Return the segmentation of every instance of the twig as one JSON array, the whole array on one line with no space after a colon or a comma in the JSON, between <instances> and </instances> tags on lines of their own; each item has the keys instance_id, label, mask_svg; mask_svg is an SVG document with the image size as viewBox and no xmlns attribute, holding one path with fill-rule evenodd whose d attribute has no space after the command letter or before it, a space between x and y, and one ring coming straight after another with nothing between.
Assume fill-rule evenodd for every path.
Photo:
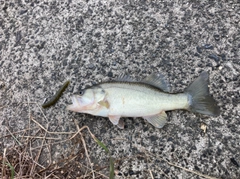
<instances>
[{"instance_id":1,"label":"twig","mask_svg":"<svg viewBox=\"0 0 240 179\"><path fill-rule=\"evenodd\" d=\"M6 107L7 106L0 106L0 109L2 109Z\"/></svg>"},{"instance_id":2,"label":"twig","mask_svg":"<svg viewBox=\"0 0 240 179\"><path fill-rule=\"evenodd\" d=\"M152 179L154 179L153 175L151 170L149 168L149 172Z\"/></svg>"},{"instance_id":3,"label":"twig","mask_svg":"<svg viewBox=\"0 0 240 179\"><path fill-rule=\"evenodd\" d=\"M12 134L10 130L6 127L6 128L10 134L15 140L18 144L19 145L21 146L22 145L20 141L18 141L16 137Z\"/></svg>"},{"instance_id":4,"label":"twig","mask_svg":"<svg viewBox=\"0 0 240 179\"><path fill-rule=\"evenodd\" d=\"M19 171L18 175L21 176L22 176L22 166L23 168L22 161L23 159L22 154L26 153L24 152L26 151L19 153L17 150L19 157Z\"/></svg>"},{"instance_id":5,"label":"twig","mask_svg":"<svg viewBox=\"0 0 240 179\"><path fill-rule=\"evenodd\" d=\"M33 136L23 136L21 137L28 138L33 138L40 139L53 140L62 140L59 138L55 138L47 137Z\"/></svg>"},{"instance_id":6,"label":"twig","mask_svg":"<svg viewBox=\"0 0 240 179\"><path fill-rule=\"evenodd\" d=\"M97 141L95 136L94 135L90 130L88 126L84 126L81 128L78 127L78 131L68 140L70 140L77 136L77 134L81 132L82 130L87 129L91 136L95 141ZM74 120L75 124L77 123L76 120Z\"/></svg>"},{"instance_id":7,"label":"twig","mask_svg":"<svg viewBox=\"0 0 240 179\"><path fill-rule=\"evenodd\" d=\"M111 140L122 140L127 141L127 139L123 138L114 138Z\"/></svg>"},{"instance_id":8,"label":"twig","mask_svg":"<svg viewBox=\"0 0 240 179\"><path fill-rule=\"evenodd\" d=\"M2 177L1 177L2 179L5 175L5 166L6 158L6 154L7 148L4 148L3 156L2 167Z\"/></svg>"},{"instance_id":9,"label":"twig","mask_svg":"<svg viewBox=\"0 0 240 179\"><path fill-rule=\"evenodd\" d=\"M44 140L43 138L41 148L39 150L38 154L35 159L34 161L38 162L36 161L38 161L41 154L43 147L43 143L45 142L45 138ZM32 173L35 169L36 168L36 164L34 165L32 165L30 175L32 175ZM46 132L44 137L46 137L47 133Z\"/></svg>"},{"instance_id":10,"label":"twig","mask_svg":"<svg viewBox=\"0 0 240 179\"><path fill-rule=\"evenodd\" d=\"M38 107L42 113L46 121L49 122L42 109L39 105L38 103L35 103Z\"/></svg>"},{"instance_id":11,"label":"twig","mask_svg":"<svg viewBox=\"0 0 240 179\"><path fill-rule=\"evenodd\" d=\"M34 150L39 148L43 146L43 147L46 146L57 144L65 142L70 140L68 139L66 139L58 142L50 143L40 146L33 148L29 149L32 150Z\"/></svg>"},{"instance_id":12,"label":"twig","mask_svg":"<svg viewBox=\"0 0 240 179\"><path fill-rule=\"evenodd\" d=\"M55 178L60 179L60 178L52 173L50 174L44 178L47 179L52 176Z\"/></svg>"},{"instance_id":13,"label":"twig","mask_svg":"<svg viewBox=\"0 0 240 179\"><path fill-rule=\"evenodd\" d=\"M88 129L88 126L83 126L82 128L78 129L78 131L68 140L70 140L76 137L78 133L79 133L84 129Z\"/></svg>"},{"instance_id":14,"label":"twig","mask_svg":"<svg viewBox=\"0 0 240 179\"><path fill-rule=\"evenodd\" d=\"M85 141L82 135L79 131L80 131L80 129L78 125L76 120L74 120L76 126L78 130L78 133L80 136L84 147L86 156L89 162L91 168L92 174L93 179L95 179L95 174L93 170L92 164L90 159L89 156Z\"/></svg>"},{"instance_id":15,"label":"twig","mask_svg":"<svg viewBox=\"0 0 240 179\"><path fill-rule=\"evenodd\" d=\"M47 163L49 163L49 164L47 167L47 168L51 166L52 160L51 151L51 147L52 146L48 145L45 147L48 149L49 157L49 162L48 161L47 159Z\"/></svg>"},{"instance_id":16,"label":"twig","mask_svg":"<svg viewBox=\"0 0 240 179\"><path fill-rule=\"evenodd\" d=\"M27 95L28 107L28 114L29 118L28 122L28 126L30 129L31 118L30 105L29 106L30 100L29 99L29 95ZM28 135L30 135L30 131L29 130Z\"/></svg>"},{"instance_id":17,"label":"twig","mask_svg":"<svg viewBox=\"0 0 240 179\"><path fill-rule=\"evenodd\" d=\"M94 172L104 177L105 178L109 178L109 177L101 173L96 171L95 169ZM83 167L84 167L89 170L91 169L81 163L78 163ZM84 176L83 176L79 178L84 178ZM90 171L90 173L91 173L91 172Z\"/></svg>"},{"instance_id":18,"label":"twig","mask_svg":"<svg viewBox=\"0 0 240 179\"><path fill-rule=\"evenodd\" d=\"M39 127L49 134L66 134L67 135L75 133L76 132L53 132L49 131L45 128L39 123L35 120L34 121L33 117L31 117L31 120L36 123Z\"/></svg>"},{"instance_id":19,"label":"twig","mask_svg":"<svg viewBox=\"0 0 240 179\"><path fill-rule=\"evenodd\" d=\"M165 176L169 179L172 179L163 171L162 171L161 167L160 170L164 176Z\"/></svg>"},{"instance_id":20,"label":"twig","mask_svg":"<svg viewBox=\"0 0 240 179\"><path fill-rule=\"evenodd\" d=\"M29 128L15 132L12 132L13 135L18 133L25 132L28 130L38 129L37 128L39 127L35 127L33 128ZM0 139L10 136L12 134L8 134L4 136L1 136Z\"/></svg>"},{"instance_id":21,"label":"twig","mask_svg":"<svg viewBox=\"0 0 240 179\"><path fill-rule=\"evenodd\" d=\"M168 163L168 164L173 166L184 170L191 173L195 174L199 176L204 177L208 179L217 179L219 178L209 176L196 171L191 170L177 165L173 163L166 161L168 160L162 159Z\"/></svg>"}]
</instances>

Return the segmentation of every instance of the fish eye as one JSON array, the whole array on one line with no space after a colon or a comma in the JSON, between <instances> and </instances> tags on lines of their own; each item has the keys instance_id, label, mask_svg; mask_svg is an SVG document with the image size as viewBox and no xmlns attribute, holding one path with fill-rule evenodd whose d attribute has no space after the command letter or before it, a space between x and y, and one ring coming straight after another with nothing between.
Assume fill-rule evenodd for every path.
<instances>
[{"instance_id":1,"label":"fish eye","mask_svg":"<svg viewBox=\"0 0 240 179\"><path fill-rule=\"evenodd\" d=\"M84 94L84 90L80 90L79 95L83 96L82 95Z\"/></svg>"}]
</instances>

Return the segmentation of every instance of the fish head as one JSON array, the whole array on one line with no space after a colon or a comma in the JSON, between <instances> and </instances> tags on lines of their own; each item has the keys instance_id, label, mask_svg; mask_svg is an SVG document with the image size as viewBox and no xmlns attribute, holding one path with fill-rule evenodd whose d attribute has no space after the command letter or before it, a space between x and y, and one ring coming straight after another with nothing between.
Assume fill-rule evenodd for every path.
<instances>
[{"instance_id":1,"label":"fish head","mask_svg":"<svg viewBox=\"0 0 240 179\"><path fill-rule=\"evenodd\" d=\"M105 98L106 94L106 93L102 88L98 87L92 87L80 91L80 93L71 97L72 101L72 104L67 106L67 109L76 112L87 113L91 114L100 107L98 102L102 101Z\"/></svg>"}]
</instances>

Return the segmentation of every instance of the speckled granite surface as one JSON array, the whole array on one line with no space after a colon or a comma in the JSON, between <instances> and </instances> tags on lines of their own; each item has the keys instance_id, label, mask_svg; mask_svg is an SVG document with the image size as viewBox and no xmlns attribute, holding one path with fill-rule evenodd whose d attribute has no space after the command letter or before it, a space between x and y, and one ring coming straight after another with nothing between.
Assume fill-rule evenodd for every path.
<instances>
[{"instance_id":1,"label":"speckled granite surface","mask_svg":"<svg viewBox=\"0 0 240 179\"><path fill-rule=\"evenodd\" d=\"M163 158L175 164L203 174L219 178L240 178L240 172L240 96L240 0L198 2L192 1L111 1L83 1L79 0L57 1L12 1L0 1L0 127L1 137L9 134L6 127L11 131L19 131L27 128L29 124L29 113L40 123L51 131L77 131L73 119L77 119L80 127L84 125L89 126L93 134L107 145L115 159L119 161L115 165L117 178L151 178L149 171L150 169L154 178L202 178L197 175L169 165L158 157ZM211 93L218 102L222 112L220 116L215 118L182 111L168 112L169 122L163 129L156 129L140 118L135 119L125 118L126 129L121 130L111 124L108 119L69 112L65 110L66 105L70 103L70 95L74 93L88 85L116 77L121 73L127 73L136 78L141 78L153 72L162 72L167 78L174 92L180 92L204 70L210 73L210 87ZM54 107L44 110L45 119L40 109L35 103L42 104L44 100L53 94L67 79L73 81L58 103ZM94 167L107 164L107 157L86 132L85 137ZM57 161L62 156L68 155L74 144L67 142L52 146L51 153L52 158ZM12 146L15 141L10 137L2 137L0 148L2 154L4 148ZM200 127L201 123L206 124L207 130L204 136ZM43 166L47 156L42 155ZM64 135L54 136L65 139ZM31 127L37 126L31 121ZM148 155L149 151L154 157Z\"/></svg>"}]
</instances>

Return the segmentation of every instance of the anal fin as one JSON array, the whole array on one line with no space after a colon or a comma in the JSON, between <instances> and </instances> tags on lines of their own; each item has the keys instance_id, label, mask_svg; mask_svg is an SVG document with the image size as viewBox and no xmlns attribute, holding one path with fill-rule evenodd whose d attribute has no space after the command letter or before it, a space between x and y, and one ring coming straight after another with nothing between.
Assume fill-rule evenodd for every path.
<instances>
[{"instance_id":1,"label":"anal fin","mask_svg":"<svg viewBox=\"0 0 240 179\"><path fill-rule=\"evenodd\" d=\"M123 119L119 119L119 121L117 125L120 129L124 129L124 123Z\"/></svg>"},{"instance_id":2,"label":"anal fin","mask_svg":"<svg viewBox=\"0 0 240 179\"><path fill-rule=\"evenodd\" d=\"M158 128L161 128L166 124L167 120L166 121L167 117L167 115L163 110L162 112L156 115L150 116L144 116L143 118L145 119L154 126Z\"/></svg>"}]
</instances>

